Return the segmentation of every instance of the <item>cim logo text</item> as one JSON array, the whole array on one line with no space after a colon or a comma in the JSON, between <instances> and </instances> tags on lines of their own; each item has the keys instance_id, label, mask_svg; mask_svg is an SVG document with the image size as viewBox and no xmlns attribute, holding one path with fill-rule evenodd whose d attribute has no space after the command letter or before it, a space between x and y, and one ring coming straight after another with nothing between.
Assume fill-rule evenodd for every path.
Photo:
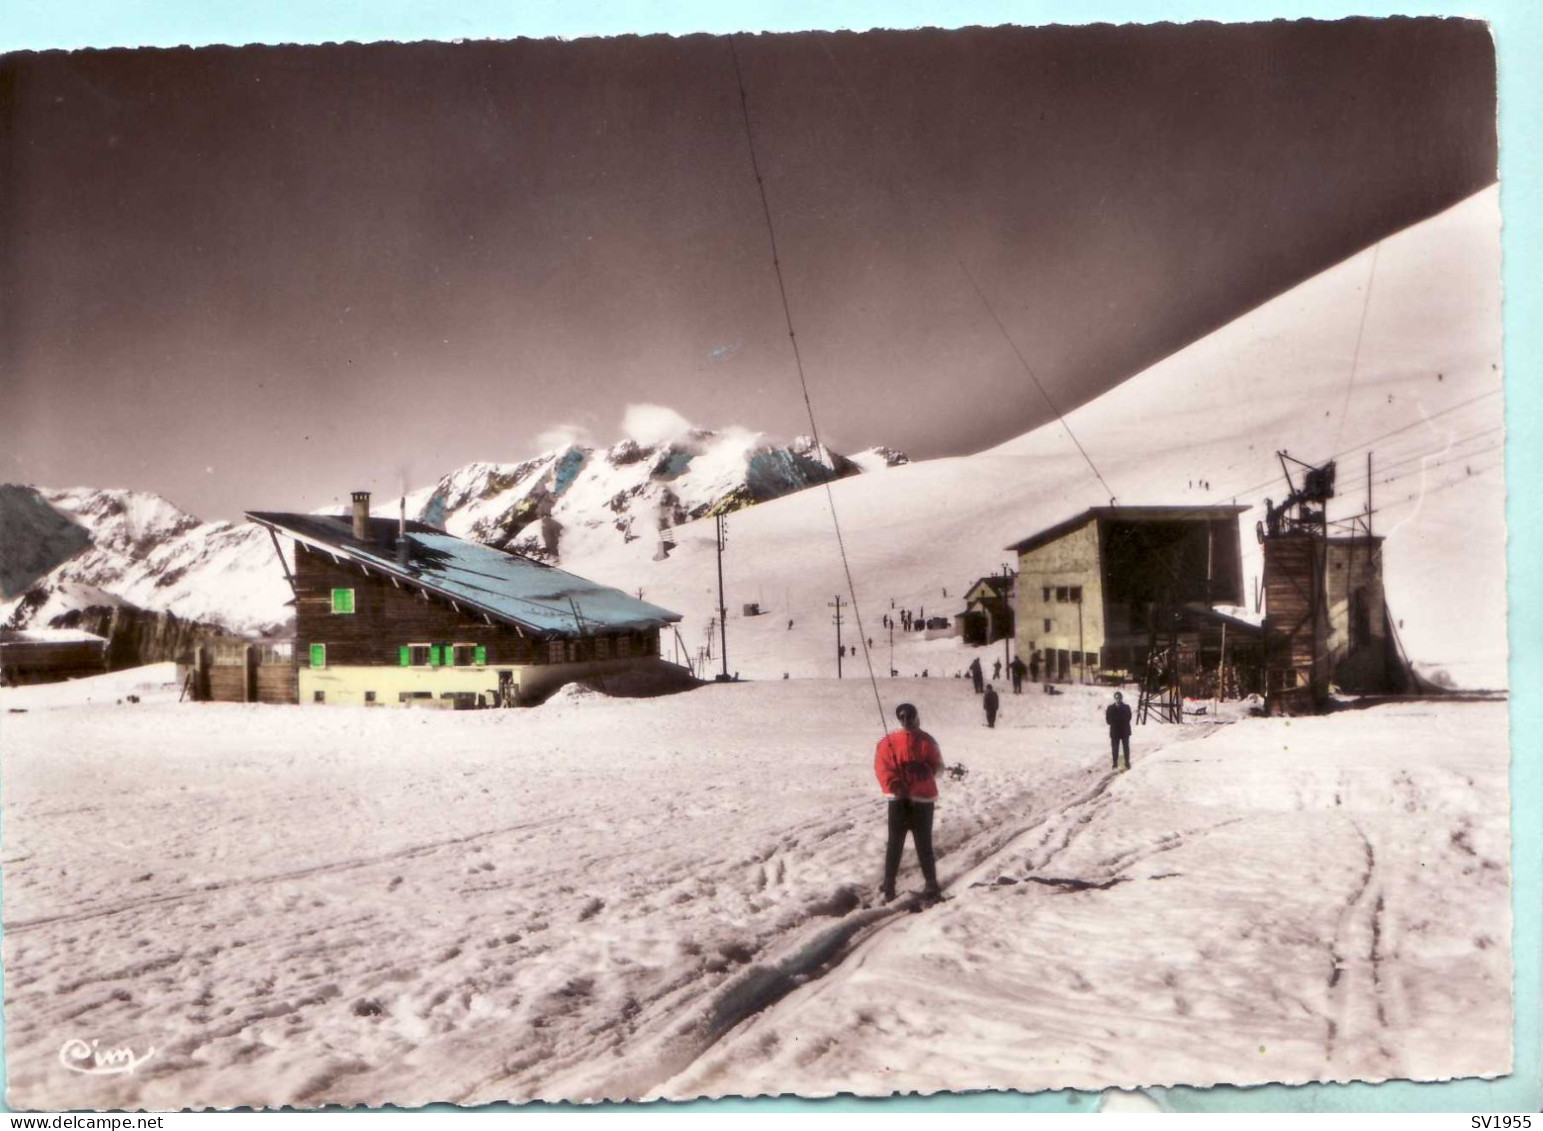
<instances>
[{"instance_id":1,"label":"cim logo text","mask_svg":"<svg viewBox=\"0 0 1543 1131\"><path fill-rule=\"evenodd\" d=\"M140 1056L129 1046L102 1048L99 1038L88 1041L73 1037L62 1045L59 1054L59 1060L65 1068L78 1073L93 1075L132 1074L137 1068L155 1054L156 1050L153 1046Z\"/></svg>"}]
</instances>

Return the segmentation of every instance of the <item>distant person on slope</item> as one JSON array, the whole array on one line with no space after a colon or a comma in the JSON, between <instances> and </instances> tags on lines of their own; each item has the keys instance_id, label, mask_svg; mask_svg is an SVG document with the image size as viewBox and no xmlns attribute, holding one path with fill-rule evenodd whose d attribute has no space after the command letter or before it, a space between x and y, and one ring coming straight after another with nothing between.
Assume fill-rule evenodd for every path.
<instances>
[{"instance_id":1,"label":"distant person on slope","mask_svg":"<svg viewBox=\"0 0 1543 1131\"><path fill-rule=\"evenodd\" d=\"M973 659L968 669L972 682L975 693L980 694L983 690L983 671L978 657Z\"/></svg>"},{"instance_id":2,"label":"distant person on slope","mask_svg":"<svg viewBox=\"0 0 1543 1131\"><path fill-rule=\"evenodd\" d=\"M937 794L935 775L944 767L937 741L920 729L918 708L908 703L901 703L895 712L902 729L892 732L879 741L875 754L875 774L886 798L888 835L882 893L885 903L895 899L895 887L907 832L913 840L925 882L924 899L941 899L941 891L937 880L932 842L933 810Z\"/></svg>"},{"instance_id":3,"label":"distant person on slope","mask_svg":"<svg viewBox=\"0 0 1543 1131\"><path fill-rule=\"evenodd\" d=\"M1122 692L1115 691L1114 702L1107 707L1105 714L1111 740L1113 767L1116 771L1120 770L1120 751L1123 743L1125 767L1129 771L1130 763L1131 710L1123 701Z\"/></svg>"},{"instance_id":4,"label":"distant person on slope","mask_svg":"<svg viewBox=\"0 0 1543 1131\"><path fill-rule=\"evenodd\" d=\"M999 697L993 686L988 684L984 694L983 702L988 728L993 728L999 707Z\"/></svg>"},{"instance_id":5,"label":"distant person on slope","mask_svg":"<svg viewBox=\"0 0 1543 1131\"><path fill-rule=\"evenodd\" d=\"M998 659L994 664L992 680L1000 680L1002 672L1002 662Z\"/></svg>"},{"instance_id":6,"label":"distant person on slope","mask_svg":"<svg viewBox=\"0 0 1543 1131\"><path fill-rule=\"evenodd\" d=\"M1023 681L1029 670L1022 660L1021 656L1015 656L1010 666L1010 672L1012 680L1014 694L1021 694Z\"/></svg>"}]
</instances>

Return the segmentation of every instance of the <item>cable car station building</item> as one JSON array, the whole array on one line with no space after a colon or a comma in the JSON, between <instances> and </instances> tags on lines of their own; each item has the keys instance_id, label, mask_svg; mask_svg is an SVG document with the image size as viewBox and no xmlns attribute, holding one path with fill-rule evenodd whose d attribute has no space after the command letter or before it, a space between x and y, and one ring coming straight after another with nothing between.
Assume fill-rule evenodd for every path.
<instances>
[{"instance_id":1,"label":"cable car station building","mask_svg":"<svg viewBox=\"0 0 1543 1131\"><path fill-rule=\"evenodd\" d=\"M1080 682L1130 678L1138 673L1153 645L1177 641L1190 684L1221 665L1224 644L1229 666L1258 657L1260 627L1217 611L1217 605L1242 606L1244 597L1238 516L1247 508L1230 506L1095 507L1008 547L1018 555L1016 645L1027 663L1038 655L1043 680ZM1199 686L1185 693L1207 693Z\"/></svg>"}]
</instances>

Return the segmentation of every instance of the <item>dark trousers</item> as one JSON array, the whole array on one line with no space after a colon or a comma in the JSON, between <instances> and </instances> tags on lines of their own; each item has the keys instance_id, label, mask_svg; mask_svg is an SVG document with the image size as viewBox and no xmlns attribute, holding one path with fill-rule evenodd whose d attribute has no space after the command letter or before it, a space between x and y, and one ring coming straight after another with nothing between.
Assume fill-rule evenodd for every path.
<instances>
[{"instance_id":1,"label":"dark trousers","mask_svg":"<svg viewBox=\"0 0 1543 1131\"><path fill-rule=\"evenodd\" d=\"M1114 769L1119 769L1121 747L1123 743L1125 765L1128 770L1130 766L1130 737L1126 736L1111 736L1111 743Z\"/></svg>"},{"instance_id":2,"label":"dark trousers","mask_svg":"<svg viewBox=\"0 0 1543 1131\"><path fill-rule=\"evenodd\" d=\"M888 801L888 839L885 862L884 889L888 893L894 891L907 832L911 833L927 889L938 889L932 840L933 804L904 799Z\"/></svg>"},{"instance_id":3,"label":"dark trousers","mask_svg":"<svg viewBox=\"0 0 1543 1131\"><path fill-rule=\"evenodd\" d=\"M987 709L986 714L987 726L993 729L997 711L992 709Z\"/></svg>"}]
</instances>

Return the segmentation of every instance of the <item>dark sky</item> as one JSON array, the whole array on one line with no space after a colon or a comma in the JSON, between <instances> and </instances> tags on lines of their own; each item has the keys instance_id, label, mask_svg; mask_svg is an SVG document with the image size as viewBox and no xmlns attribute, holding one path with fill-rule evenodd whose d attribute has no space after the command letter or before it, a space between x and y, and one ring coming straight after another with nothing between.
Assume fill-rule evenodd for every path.
<instances>
[{"instance_id":1,"label":"dark sky","mask_svg":"<svg viewBox=\"0 0 1543 1131\"><path fill-rule=\"evenodd\" d=\"M808 430L750 161L728 39L704 37L16 54L0 62L0 446L9 482L149 488L204 517L323 505L357 486L420 485L469 460L532 456L554 425L573 425L610 444L628 403L668 405L703 427L737 424L787 437ZM969 280L973 277L1059 406L1066 410L1332 263L1492 183L1496 170L1494 49L1478 21L1401 20L743 36L736 42L792 310L823 438L842 451L888 442L923 457L979 450L1042 423L1048 410Z\"/></svg>"}]
</instances>

